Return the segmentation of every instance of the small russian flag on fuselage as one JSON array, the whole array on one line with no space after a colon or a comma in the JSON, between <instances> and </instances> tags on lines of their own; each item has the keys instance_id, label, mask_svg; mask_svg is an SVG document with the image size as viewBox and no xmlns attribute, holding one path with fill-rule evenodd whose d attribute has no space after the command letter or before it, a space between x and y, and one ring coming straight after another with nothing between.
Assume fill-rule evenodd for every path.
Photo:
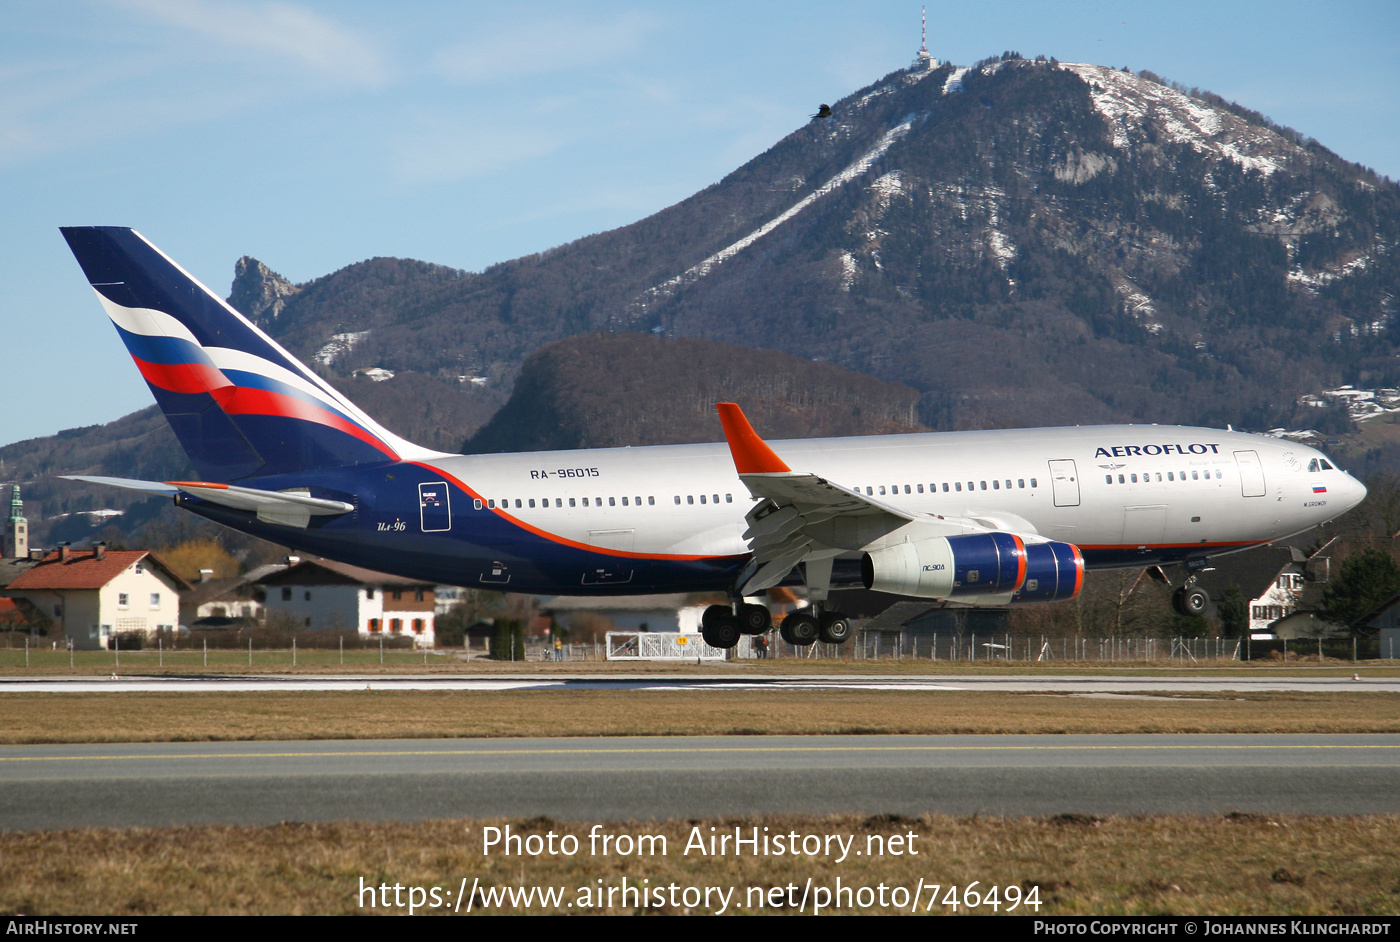
<instances>
[{"instance_id":1,"label":"small russian flag on fuselage","mask_svg":"<svg viewBox=\"0 0 1400 942\"><path fill-rule=\"evenodd\" d=\"M1327 493L1327 486L1317 485L1313 487L1313 493L1316 494Z\"/></svg>"}]
</instances>

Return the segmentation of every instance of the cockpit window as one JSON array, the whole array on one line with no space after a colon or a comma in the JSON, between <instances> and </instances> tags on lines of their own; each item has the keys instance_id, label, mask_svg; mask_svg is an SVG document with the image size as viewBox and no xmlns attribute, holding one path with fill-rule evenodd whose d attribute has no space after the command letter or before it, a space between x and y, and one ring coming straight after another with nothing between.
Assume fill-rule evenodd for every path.
<instances>
[{"instance_id":1,"label":"cockpit window","mask_svg":"<svg viewBox=\"0 0 1400 942\"><path fill-rule=\"evenodd\" d=\"M1319 460L1315 458L1310 461L1307 470L1310 472L1316 472L1320 470Z\"/></svg>"},{"instance_id":2,"label":"cockpit window","mask_svg":"<svg viewBox=\"0 0 1400 942\"><path fill-rule=\"evenodd\" d=\"M1333 466L1326 460L1322 459L1320 462L1321 468L1324 470L1335 470Z\"/></svg>"}]
</instances>

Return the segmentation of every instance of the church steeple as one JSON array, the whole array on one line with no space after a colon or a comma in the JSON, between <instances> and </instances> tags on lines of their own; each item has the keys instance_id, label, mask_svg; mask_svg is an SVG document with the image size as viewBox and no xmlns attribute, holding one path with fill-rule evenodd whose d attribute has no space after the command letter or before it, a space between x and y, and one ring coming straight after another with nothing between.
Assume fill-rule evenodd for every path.
<instances>
[{"instance_id":1,"label":"church steeple","mask_svg":"<svg viewBox=\"0 0 1400 942\"><path fill-rule=\"evenodd\" d=\"M19 486L16 482L12 487L11 511L7 522L4 538L4 555L8 557L27 557L29 554L27 521L23 515L23 508Z\"/></svg>"}]
</instances>

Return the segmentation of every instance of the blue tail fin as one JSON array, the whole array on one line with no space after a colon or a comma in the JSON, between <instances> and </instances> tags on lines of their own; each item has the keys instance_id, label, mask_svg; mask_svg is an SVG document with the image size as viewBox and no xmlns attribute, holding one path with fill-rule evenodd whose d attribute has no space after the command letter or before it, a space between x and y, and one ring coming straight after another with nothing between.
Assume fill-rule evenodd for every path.
<instances>
[{"instance_id":1,"label":"blue tail fin","mask_svg":"<svg viewBox=\"0 0 1400 942\"><path fill-rule=\"evenodd\" d=\"M389 433L133 230L119 227L70 227L61 231L200 476L209 481L226 482L251 477L363 463L435 455Z\"/></svg>"}]
</instances>

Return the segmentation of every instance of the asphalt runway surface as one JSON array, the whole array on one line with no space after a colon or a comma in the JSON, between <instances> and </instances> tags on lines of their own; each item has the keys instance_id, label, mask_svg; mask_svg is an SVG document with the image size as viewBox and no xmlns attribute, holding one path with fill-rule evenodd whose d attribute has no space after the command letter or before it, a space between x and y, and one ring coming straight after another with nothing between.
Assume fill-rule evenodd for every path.
<instances>
[{"instance_id":1,"label":"asphalt runway surface","mask_svg":"<svg viewBox=\"0 0 1400 942\"><path fill-rule=\"evenodd\" d=\"M29 830L84 826L148 826L362 820L377 821L496 816L590 822L784 813L933 813L998 815L1208 813L1392 813L1400 811L1400 735L1062 735L1031 736L676 737L45 745L0 747L0 830Z\"/></svg>"}]
</instances>

